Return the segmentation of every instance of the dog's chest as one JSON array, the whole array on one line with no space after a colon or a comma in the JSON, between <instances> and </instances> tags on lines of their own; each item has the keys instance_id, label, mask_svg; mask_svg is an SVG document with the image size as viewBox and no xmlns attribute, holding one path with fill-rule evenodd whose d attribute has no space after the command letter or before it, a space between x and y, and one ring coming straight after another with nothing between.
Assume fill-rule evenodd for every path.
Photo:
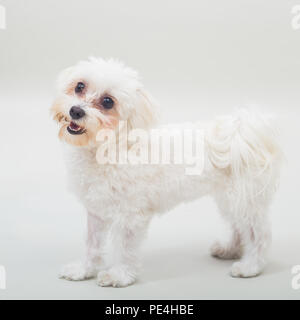
<instances>
[{"instance_id":1,"label":"dog's chest","mask_svg":"<svg viewBox=\"0 0 300 320\"><path fill-rule=\"evenodd\" d=\"M157 167L145 170L145 167L125 165L99 165L96 161L94 155L86 152L83 155L74 153L68 156L67 163L70 189L81 201L89 211L96 213L100 212L106 215L122 211L128 213L139 210L145 211L151 209L153 198L151 191L149 192L150 181L154 179L159 179L160 175ZM156 190L157 194L159 194L159 190Z\"/></svg>"}]
</instances>

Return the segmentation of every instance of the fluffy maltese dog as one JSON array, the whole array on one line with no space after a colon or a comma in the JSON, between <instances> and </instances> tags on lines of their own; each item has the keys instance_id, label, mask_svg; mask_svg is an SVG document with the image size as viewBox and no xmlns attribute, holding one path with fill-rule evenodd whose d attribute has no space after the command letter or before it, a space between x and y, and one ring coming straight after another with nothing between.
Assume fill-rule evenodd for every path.
<instances>
[{"instance_id":1,"label":"fluffy maltese dog","mask_svg":"<svg viewBox=\"0 0 300 320\"><path fill-rule=\"evenodd\" d=\"M181 203L194 200L208 194L214 199L221 214L231 227L231 239L226 243L215 242L211 249L211 254L215 257L223 259L239 259L233 263L230 272L233 277L251 277L260 274L265 266L267 253L271 240L271 232L268 217L268 209L278 183L281 155L276 136L268 117L244 110L238 111L232 116L221 117L201 127L200 134L195 146L201 159L198 167L202 171L188 172L190 164L173 160L155 163L144 161L129 162L124 160L124 151L136 152L136 160L142 151L137 152L132 137L121 141L121 135L133 131L141 136L153 131L156 121L155 104L152 98L145 90L136 72L117 61L91 58L63 71L58 78L58 93L51 110L54 118L59 123L59 138L65 142L66 157L70 188L86 208L88 233L87 237L85 258L79 263L74 263L64 266L59 277L69 280L81 280L97 277L97 285L104 286L125 287L135 282L139 269L138 251L141 243L146 234L149 223L154 214L168 211ZM116 162L101 161L117 154L110 150L116 147L123 147ZM107 263L106 249L109 243L110 263ZM173 141L169 155L174 155L175 145ZM104 140L102 132L106 132ZM165 129L163 136L169 130Z\"/></svg>"}]
</instances>

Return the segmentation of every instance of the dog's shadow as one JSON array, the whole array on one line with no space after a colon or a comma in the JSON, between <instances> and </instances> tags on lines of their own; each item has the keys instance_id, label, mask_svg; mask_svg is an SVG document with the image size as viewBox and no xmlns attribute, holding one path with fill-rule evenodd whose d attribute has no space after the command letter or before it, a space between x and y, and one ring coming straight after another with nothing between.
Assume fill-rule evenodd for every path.
<instances>
[{"instance_id":1,"label":"dog's shadow","mask_svg":"<svg viewBox=\"0 0 300 320\"><path fill-rule=\"evenodd\" d=\"M159 251L154 251L144 255L143 264L143 279L147 279L147 281L155 281L164 280L189 276L192 276L200 273L204 264L206 266L214 260L214 258L210 257L209 252L205 251L201 252L201 250L194 251L181 248L176 249L174 248L169 249L165 248Z\"/></svg>"},{"instance_id":2,"label":"dog's shadow","mask_svg":"<svg viewBox=\"0 0 300 320\"><path fill-rule=\"evenodd\" d=\"M176 249L172 248L169 249L165 248L162 251L149 252L144 257L143 262L144 266L141 278L148 282L154 282L158 281L178 278L191 277L205 274L207 276L221 273L225 276L229 276L230 267L235 260L223 260L211 257L208 250L202 250L199 248L196 250L181 248ZM263 273L260 277L270 276L284 271L288 267L276 261L270 261Z\"/></svg>"}]
</instances>

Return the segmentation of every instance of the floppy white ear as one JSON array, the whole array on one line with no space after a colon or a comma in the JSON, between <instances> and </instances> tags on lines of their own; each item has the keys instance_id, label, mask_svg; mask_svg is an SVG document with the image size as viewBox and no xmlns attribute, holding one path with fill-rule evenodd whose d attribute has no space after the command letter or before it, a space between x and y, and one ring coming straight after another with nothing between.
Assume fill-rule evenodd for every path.
<instances>
[{"instance_id":1,"label":"floppy white ear","mask_svg":"<svg viewBox=\"0 0 300 320\"><path fill-rule=\"evenodd\" d=\"M129 129L142 128L147 129L152 127L156 124L157 120L156 109L156 104L153 98L143 89L138 89L136 93L137 97L136 101L136 105L132 108L131 112L128 118L128 125Z\"/></svg>"}]
</instances>

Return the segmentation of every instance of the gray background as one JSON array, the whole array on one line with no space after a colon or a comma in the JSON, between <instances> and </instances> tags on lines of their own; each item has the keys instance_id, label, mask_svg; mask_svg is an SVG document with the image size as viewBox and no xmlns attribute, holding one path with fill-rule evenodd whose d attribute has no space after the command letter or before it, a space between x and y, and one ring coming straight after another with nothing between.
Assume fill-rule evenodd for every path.
<instances>
[{"instance_id":1,"label":"gray background","mask_svg":"<svg viewBox=\"0 0 300 320\"><path fill-rule=\"evenodd\" d=\"M17 298L83 299L182 298L204 299L215 298L285 298L300 299L300 292L291 288L291 267L300 262L299 161L300 31L291 28L291 8L300 2L284 0L172 1L111 0L107 1L35 0L0 0L7 10L7 30L0 30L0 106L1 110L0 223L0 263L7 268L7 289L0 292L0 299ZM272 208L274 236L269 265L264 274L254 279L233 279L228 275L230 262L215 260L208 255L208 248L215 238L226 236L226 230L211 200L205 199L179 207L162 217L155 218L143 251L144 268L138 284L124 289L102 288L96 286L94 280L78 283L56 279L61 264L81 258L85 234L85 211L66 190L65 171L56 127L49 117L49 108L53 97L55 77L59 71L90 55L119 58L132 67L138 69L148 89L161 104L161 122L171 122L195 120L207 120L219 114L230 113L237 107L251 104L260 105L263 109L277 114L282 131L281 138L287 160L282 176L282 183Z\"/></svg>"}]
</instances>

